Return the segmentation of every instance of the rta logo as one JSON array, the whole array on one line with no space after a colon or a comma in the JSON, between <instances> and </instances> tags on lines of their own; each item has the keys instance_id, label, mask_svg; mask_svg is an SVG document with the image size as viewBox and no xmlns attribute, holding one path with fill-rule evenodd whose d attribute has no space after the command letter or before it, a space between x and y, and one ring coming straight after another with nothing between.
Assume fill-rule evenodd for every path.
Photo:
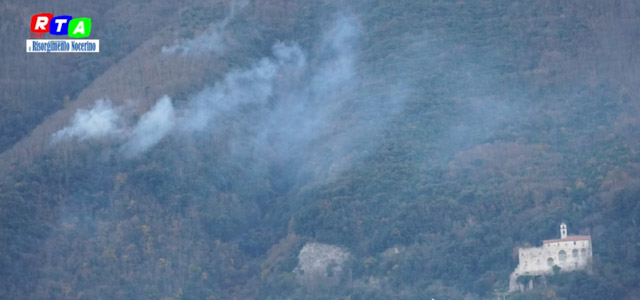
<instances>
[{"instance_id":1,"label":"rta logo","mask_svg":"<svg viewBox=\"0 0 640 300\"><path fill-rule=\"evenodd\" d=\"M72 38L84 38L90 36L92 25L91 18L74 18L69 15L54 16L52 13L40 13L32 16L30 28L31 30L31 38L42 38L44 33L49 33L52 35L67 35Z\"/></svg>"}]
</instances>

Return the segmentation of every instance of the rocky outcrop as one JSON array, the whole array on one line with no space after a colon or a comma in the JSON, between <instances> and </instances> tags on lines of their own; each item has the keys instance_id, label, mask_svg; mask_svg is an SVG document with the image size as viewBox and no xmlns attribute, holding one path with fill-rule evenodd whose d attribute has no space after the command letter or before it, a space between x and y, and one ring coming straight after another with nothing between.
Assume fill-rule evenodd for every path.
<instances>
[{"instance_id":1,"label":"rocky outcrop","mask_svg":"<svg viewBox=\"0 0 640 300\"><path fill-rule=\"evenodd\" d=\"M307 243L301 250L298 256L298 265L294 271L299 282L304 285L311 288L321 286L334 285L339 282L339 279L343 272L344 268L344 264L350 255L348 251L340 247L332 245L317 243Z\"/></svg>"}]
</instances>

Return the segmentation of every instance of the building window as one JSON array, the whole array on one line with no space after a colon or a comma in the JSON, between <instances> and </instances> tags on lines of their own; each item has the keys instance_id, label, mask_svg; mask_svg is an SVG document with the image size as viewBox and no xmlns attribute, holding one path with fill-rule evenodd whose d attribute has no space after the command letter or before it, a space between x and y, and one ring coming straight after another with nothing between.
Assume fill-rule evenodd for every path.
<instances>
[{"instance_id":1,"label":"building window","mask_svg":"<svg viewBox=\"0 0 640 300\"><path fill-rule=\"evenodd\" d=\"M585 248L583 248L580 250L581 254L582 257L586 257L587 256L587 252Z\"/></svg>"},{"instance_id":2,"label":"building window","mask_svg":"<svg viewBox=\"0 0 640 300\"><path fill-rule=\"evenodd\" d=\"M559 251L558 256L559 254L559 260L561 261L565 261L566 259L566 252L564 250L560 250L562 251Z\"/></svg>"},{"instance_id":3,"label":"building window","mask_svg":"<svg viewBox=\"0 0 640 300\"><path fill-rule=\"evenodd\" d=\"M554 264L554 262L553 258L548 258L547 261L547 265L549 266L553 266Z\"/></svg>"},{"instance_id":4,"label":"building window","mask_svg":"<svg viewBox=\"0 0 640 300\"><path fill-rule=\"evenodd\" d=\"M575 250L572 250L572 257L574 258L578 258L579 254L579 251L577 249L573 249Z\"/></svg>"}]
</instances>

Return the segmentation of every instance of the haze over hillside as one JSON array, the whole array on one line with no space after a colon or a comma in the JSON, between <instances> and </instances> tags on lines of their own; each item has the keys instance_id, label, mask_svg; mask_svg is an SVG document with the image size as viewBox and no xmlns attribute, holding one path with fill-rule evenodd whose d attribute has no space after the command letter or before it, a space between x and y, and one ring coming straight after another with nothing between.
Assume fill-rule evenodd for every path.
<instances>
[{"instance_id":1,"label":"haze over hillside","mask_svg":"<svg viewBox=\"0 0 640 300\"><path fill-rule=\"evenodd\" d=\"M593 242L593 270L550 275L534 290L506 295L510 299L635 299L640 293L640 154L640 56L640 4L635 1L363 1L114 1L102 4L9 1L1 4L0 30L6 38L0 51L0 299L391 299L492 299L507 289L509 276L518 262L515 248L555 237L559 223L567 222L571 234L590 235ZM101 40L100 54L24 54L30 16L44 11L93 18L93 37Z\"/></svg>"}]
</instances>

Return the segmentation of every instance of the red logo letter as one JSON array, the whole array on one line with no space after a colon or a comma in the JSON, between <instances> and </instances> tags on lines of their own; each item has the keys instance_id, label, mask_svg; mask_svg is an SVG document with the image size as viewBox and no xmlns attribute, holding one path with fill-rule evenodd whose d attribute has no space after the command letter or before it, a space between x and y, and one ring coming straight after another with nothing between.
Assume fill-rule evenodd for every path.
<instances>
[{"instance_id":1,"label":"red logo letter","mask_svg":"<svg viewBox=\"0 0 640 300\"><path fill-rule=\"evenodd\" d=\"M50 13L39 13L41 14L36 14L32 16L31 21L31 31L35 33L44 33L49 32L50 26L50 20L52 19L54 15Z\"/></svg>"}]
</instances>

